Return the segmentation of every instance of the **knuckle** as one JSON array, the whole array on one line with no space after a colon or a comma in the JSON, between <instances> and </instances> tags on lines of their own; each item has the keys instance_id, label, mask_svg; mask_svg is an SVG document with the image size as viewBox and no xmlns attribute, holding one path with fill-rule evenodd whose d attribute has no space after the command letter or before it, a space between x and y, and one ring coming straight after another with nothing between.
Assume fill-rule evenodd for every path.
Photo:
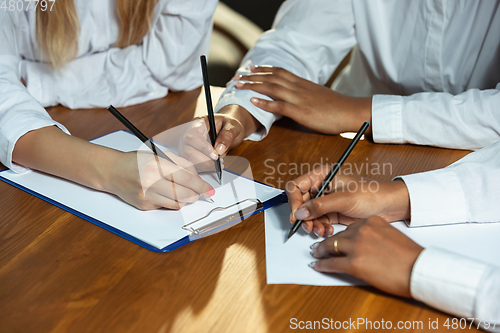
<instances>
[{"instance_id":1,"label":"knuckle","mask_svg":"<svg viewBox=\"0 0 500 333\"><path fill-rule=\"evenodd\" d=\"M373 229L372 225L368 224L364 224L359 227L358 232L360 236L360 237L365 238L369 236L373 233Z\"/></svg>"},{"instance_id":2,"label":"knuckle","mask_svg":"<svg viewBox=\"0 0 500 333\"><path fill-rule=\"evenodd\" d=\"M269 90L270 88L271 93L276 94L280 92L282 88L279 84L273 83L269 85Z\"/></svg>"},{"instance_id":3,"label":"knuckle","mask_svg":"<svg viewBox=\"0 0 500 333\"><path fill-rule=\"evenodd\" d=\"M317 213L322 214L323 214L323 210L325 209L323 201L319 200L312 200L312 204L313 208Z\"/></svg>"},{"instance_id":4,"label":"knuckle","mask_svg":"<svg viewBox=\"0 0 500 333\"><path fill-rule=\"evenodd\" d=\"M233 141L235 137L235 135L233 131L231 130L235 127L231 127L231 128L224 129L223 133L221 133L221 136L226 140Z\"/></svg>"},{"instance_id":5,"label":"knuckle","mask_svg":"<svg viewBox=\"0 0 500 333\"><path fill-rule=\"evenodd\" d=\"M359 276L359 275L365 266L366 266L364 258L360 256L354 256L350 261L351 271L354 276Z\"/></svg>"},{"instance_id":6,"label":"knuckle","mask_svg":"<svg viewBox=\"0 0 500 333\"><path fill-rule=\"evenodd\" d=\"M279 113L285 113L286 111L286 104L280 101L276 101L275 103L274 101L274 109Z\"/></svg>"}]
</instances>

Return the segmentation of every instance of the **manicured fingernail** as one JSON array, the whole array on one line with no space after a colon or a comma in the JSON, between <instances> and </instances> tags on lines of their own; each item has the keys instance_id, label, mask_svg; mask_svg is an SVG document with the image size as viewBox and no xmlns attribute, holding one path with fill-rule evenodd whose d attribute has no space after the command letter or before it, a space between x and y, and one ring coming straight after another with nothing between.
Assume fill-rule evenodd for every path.
<instances>
[{"instance_id":1,"label":"manicured fingernail","mask_svg":"<svg viewBox=\"0 0 500 333\"><path fill-rule=\"evenodd\" d=\"M210 158L214 160L216 160L218 157L217 153L214 149L210 154Z\"/></svg>"},{"instance_id":2,"label":"manicured fingernail","mask_svg":"<svg viewBox=\"0 0 500 333\"><path fill-rule=\"evenodd\" d=\"M315 268L316 264L316 262L311 262L311 264L310 262L308 266L312 268Z\"/></svg>"},{"instance_id":3,"label":"manicured fingernail","mask_svg":"<svg viewBox=\"0 0 500 333\"><path fill-rule=\"evenodd\" d=\"M201 176L199 175L196 176L199 177L201 180Z\"/></svg>"},{"instance_id":4,"label":"manicured fingernail","mask_svg":"<svg viewBox=\"0 0 500 333\"><path fill-rule=\"evenodd\" d=\"M238 88L242 88L244 85L244 83L240 81L239 80L236 84L237 89Z\"/></svg>"},{"instance_id":5,"label":"manicured fingernail","mask_svg":"<svg viewBox=\"0 0 500 333\"><path fill-rule=\"evenodd\" d=\"M214 196L216 192L215 193L215 189L211 188L213 189L211 189L207 191L207 195L212 196Z\"/></svg>"},{"instance_id":6,"label":"manicured fingernail","mask_svg":"<svg viewBox=\"0 0 500 333\"><path fill-rule=\"evenodd\" d=\"M299 220L303 220L309 217L310 215L310 213L308 209L306 208L301 208L295 212L295 217Z\"/></svg>"},{"instance_id":7,"label":"manicured fingernail","mask_svg":"<svg viewBox=\"0 0 500 333\"><path fill-rule=\"evenodd\" d=\"M329 235L333 235L334 229L332 226L329 226L327 229L327 234Z\"/></svg>"},{"instance_id":8,"label":"manicured fingernail","mask_svg":"<svg viewBox=\"0 0 500 333\"><path fill-rule=\"evenodd\" d=\"M241 79L241 75L235 75L233 78L234 81L237 81Z\"/></svg>"},{"instance_id":9,"label":"manicured fingernail","mask_svg":"<svg viewBox=\"0 0 500 333\"><path fill-rule=\"evenodd\" d=\"M219 143L216 148L216 152L220 155L222 155L225 151L226 150L226 146L224 144L220 143Z\"/></svg>"},{"instance_id":10,"label":"manicured fingernail","mask_svg":"<svg viewBox=\"0 0 500 333\"><path fill-rule=\"evenodd\" d=\"M315 250L319 245L320 242L316 242L314 243L310 246L311 251L312 250Z\"/></svg>"},{"instance_id":11,"label":"manicured fingernail","mask_svg":"<svg viewBox=\"0 0 500 333\"><path fill-rule=\"evenodd\" d=\"M254 65L249 68L252 70L253 70L259 67L257 66L259 65Z\"/></svg>"},{"instance_id":12,"label":"manicured fingernail","mask_svg":"<svg viewBox=\"0 0 500 333\"><path fill-rule=\"evenodd\" d=\"M301 225L301 226L304 231L308 233L309 233L307 226L304 224Z\"/></svg>"},{"instance_id":13,"label":"manicured fingernail","mask_svg":"<svg viewBox=\"0 0 500 333\"><path fill-rule=\"evenodd\" d=\"M249 100L254 104L258 104L259 103L259 99L254 97L253 97Z\"/></svg>"},{"instance_id":14,"label":"manicured fingernail","mask_svg":"<svg viewBox=\"0 0 500 333\"><path fill-rule=\"evenodd\" d=\"M319 234L319 229L315 228L314 227L313 232L314 234L319 237L318 232Z\"/></svg>"}]
</instances>

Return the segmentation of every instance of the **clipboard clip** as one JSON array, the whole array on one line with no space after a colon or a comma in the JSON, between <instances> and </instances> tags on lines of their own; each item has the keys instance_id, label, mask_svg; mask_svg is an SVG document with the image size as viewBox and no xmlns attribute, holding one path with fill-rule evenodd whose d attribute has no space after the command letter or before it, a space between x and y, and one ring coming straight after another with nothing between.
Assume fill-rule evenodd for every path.
<instances>
[{"instance_id":1,"label":"clipboard clip","mask_svg":"<svg viewBox=\"0 0 500 333\"><path fill-rule=\"evenodd\" d=\"M246 199L226 207L218 207L213 209L204 216L183 226L182 229L183 229L191 233L189 236L191 240L197 239L223 231L240 223L246 218L254 214L263 210L264 206L260 200L256 199ZM218 211L229 210L234 207L240 205L247 203L248 202L253 202L254 204L230 214L229 215L206 224L201 225L200 227L196 227L195 224L208 217L214 212Z\"/></svg>"}]
</instances>

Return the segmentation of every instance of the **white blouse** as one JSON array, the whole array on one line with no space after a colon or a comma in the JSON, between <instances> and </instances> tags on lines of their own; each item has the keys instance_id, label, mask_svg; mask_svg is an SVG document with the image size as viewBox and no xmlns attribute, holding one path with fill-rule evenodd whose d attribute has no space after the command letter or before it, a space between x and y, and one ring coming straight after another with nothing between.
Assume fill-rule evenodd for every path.
<instances>
[{"instance_id":1,"label":"white blouse","mask_svg":"<svg viewBox=\"0 0 500 333\"><path fill-rule=\"evenodd\" d=\"M154 12L151 30L138 45L133 45L122 49L114 47L119 35L119 26L115 12L115 0L74 0L81 29L78 41L77 57L58 72L51 69L46 63L37 46L35 13L33 3L28 11L12 11L0 9L0 162L12 169L19 171L24 169L12 163L12 152L17 139L29 131L54 125L68 132L63 126L52 120L43 107L60 104L70 108L85 108L132 105L163 97L171 90L178 91L191 90L203 85L198 55L208 52L213 22L212 17L217 4L217 0L159 0ZM21 77L26 81L26 89L20 82ZM29 1L24 1L24 10L28 5Z\"/></svg>"},{"instance_id":2,"label":"white blouse","mask_svg":"<svg viewBox=\"0 0 500 333\"><path fill-rule=\"evenodd\" d=\"M411 226L418 226L470 222L500 222L500 216L500 61L500 1L438 0L308 0L288 0L283 3L277 15L272 29L262 35L254 47L245 57L237 74L248 74L250 65L272 65L284 68L299 76L320 84L325 84L343 58L354 47L351 64L335 83L335 90L351 96L372 96L372 124L374 141L384 143L410 143L464 149L481 149L444 169L402 177L408 188L411 204ZM441 310L465 317L500 318L500 268L486 264L438 249L426 249L418 259L413 270L411 285L413 297ZM218 102L217 111L226 105L237 104L245 108L263 125L262 130L249 136L251 140L261 140L279 116L255 107L250 101L251 97L270 98L248 90L237 90L232 80ZM494 327L481 326L490 331ZM500 332L499 324L494 331Z\"/></svg>"}]
</instances>

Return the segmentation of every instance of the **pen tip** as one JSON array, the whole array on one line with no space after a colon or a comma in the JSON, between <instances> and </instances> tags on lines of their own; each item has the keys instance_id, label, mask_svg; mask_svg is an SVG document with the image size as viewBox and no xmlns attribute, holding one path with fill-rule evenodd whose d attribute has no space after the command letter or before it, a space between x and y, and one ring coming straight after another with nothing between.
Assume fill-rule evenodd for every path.
<instances>
[{"instance_id":1,"label":"pen tip","mask_svg":"<svg viewBox=\"0 0 500 333\"><path fill-rule=\"evenodd\" d=\"M294 228L292 228L289 233L285 241L285 243L293 236L295 232Z\"/></svg>"}]
</instances>

